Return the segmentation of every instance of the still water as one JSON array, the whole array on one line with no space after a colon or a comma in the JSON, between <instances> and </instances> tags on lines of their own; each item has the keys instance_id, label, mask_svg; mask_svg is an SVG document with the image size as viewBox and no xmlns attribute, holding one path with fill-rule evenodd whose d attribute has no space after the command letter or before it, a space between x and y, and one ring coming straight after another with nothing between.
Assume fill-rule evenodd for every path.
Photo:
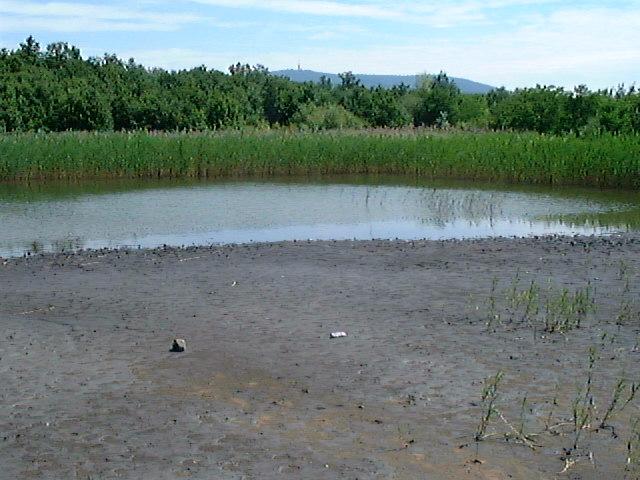
<instances>
[{"instance_id":1,"label":"still water","mask_svg":"<svg viewBox=\"0 0 640 480\"><path fill-rule=\"evenodd\" d=\"M0 185L0 256L18 256L30 252L74 250L83 248L198 245L316 239L437 239L554 234L603 234L640 230L640 194L636 192L511 187L457 182L423 182L395 177L391 178L341 177L340 178L224 181L120 181L26 186Z\"/></svg>"}]
</instances>

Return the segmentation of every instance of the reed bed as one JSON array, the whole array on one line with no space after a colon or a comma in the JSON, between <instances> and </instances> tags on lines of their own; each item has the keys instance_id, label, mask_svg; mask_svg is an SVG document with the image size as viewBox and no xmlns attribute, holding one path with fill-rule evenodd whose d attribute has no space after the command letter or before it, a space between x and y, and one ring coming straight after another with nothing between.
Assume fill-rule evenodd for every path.
<instances>
[{"instance_id":1,"label":"reed bed","mask_svg":"<svg viewBox=\"0 0 640 480\"><path fill-rule=\"evenodd\" d=\"M582 138L510 133L443 133L428 131L349 131L322 133L271 131L214 133L86 133L6 134L0 136L0 181L18 181L115 177L205 177L340 174L399 174L430 178L452 178L534 184L640 188L640 136L621 136L605 135Z\"/></svg>"}]
</instances>

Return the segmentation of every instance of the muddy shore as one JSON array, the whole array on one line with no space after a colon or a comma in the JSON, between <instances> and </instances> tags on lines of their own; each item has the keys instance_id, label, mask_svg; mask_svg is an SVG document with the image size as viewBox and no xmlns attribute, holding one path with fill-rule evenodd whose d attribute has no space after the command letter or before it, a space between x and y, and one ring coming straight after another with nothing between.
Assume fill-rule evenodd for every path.
<instances>
[{"instance_id":1,"label":"muddy shore","mask_svg":"<svg viewBox=\"0 0 640 480\"><path fill-rule=\"evenodd\" d=\"M611 417L615 432L597 428L597 420L610 402L616 381L623 375L640 380L639 322L636 301L640 292L640 240L635 236L603 238L550 238L429 241L306 242L202 248L88 252L0 260L0 478L263 479L439 479L640 478L626 465L633 418L640 415L637 397ZM589 288L596 308L585 315L580 327L564 332L544 332L542 310L526 319L509 306L509 291L522 292L534 281L546 292ZM572 406L588 373L590 347L597 353L593 374L594 421L581 430L579 448L573 448L575 432L570 425ZM496 403L507 422L494 415L481 442L473 439L483 412L481 397L484 379L504 371ZM187 339L186 353L168 352L174 337ZM347 331L347 338L329 339L333 331ZM531 440L529 447L511 427Z\"/></svg>"}]
</instances>

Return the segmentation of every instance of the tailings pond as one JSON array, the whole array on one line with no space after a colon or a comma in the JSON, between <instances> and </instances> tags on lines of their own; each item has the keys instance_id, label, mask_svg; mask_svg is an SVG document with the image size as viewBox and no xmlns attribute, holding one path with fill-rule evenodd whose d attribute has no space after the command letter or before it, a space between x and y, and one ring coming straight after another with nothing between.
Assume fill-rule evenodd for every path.
<instances>
[{"instance_id":1,"label":"tailings pond","mask_svg":"<svg viewBox=\"0 0 640 480\"><path fill-rule=\"evenodd\" d=\"M428 182L402 178L338 177L340 178L201 181L120 181L32 185L0 185L0 257L19 256L27 253L68 251L89 248L180 246L318 239L439 239L560 234L607 234L640 230L640 194L636 192L606 191L579 189L500 186L458 182Z\"/></svg>"}]
</instances>

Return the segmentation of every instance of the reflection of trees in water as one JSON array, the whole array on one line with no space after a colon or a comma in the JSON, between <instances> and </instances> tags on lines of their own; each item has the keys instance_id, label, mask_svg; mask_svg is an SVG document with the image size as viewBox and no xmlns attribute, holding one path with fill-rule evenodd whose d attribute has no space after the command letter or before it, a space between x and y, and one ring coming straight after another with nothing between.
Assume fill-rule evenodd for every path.
<instances>
[{"instance_id":1,"label":"reflection of trees in water","mask_svg":"<svg viewBox=\"0 0 640 480\"><path fill-rule=\"evenodd\" d=\"M504 218L504 196L499 194L477 191L466 191L434 190L423 190L417 203L420 208L420 215L418 219L421 223L437 225L441 227L456 221L465 220L472 224L477 224L489 221L492 225L495 219ZM408 200L415 204L415 197Z\"/></svg>"},{"instance_id":2,"label":"reflection of trees in water","mask_svg":"<svg viewBox=\"0 0 640 480\"><path fill-rule=\"evenodd\" d=\"M473 224L489 222L505 217L505 203L509 195L497 192L427 189L394 189L375 187L366 187L363 194L346 186L339 195L349 195L356 206L361 200L367 212L375 211L376 209L392 211L402 206L403 215L399 218L442 227L455 221L465 220ZM516 216L521 217L529 216L524 202L517 202L513 204Z\"/></svg>"},{"instance_id":3,"label":"reflection of trees in water","mask_svg":"<svg viewBox=\"0 0 640 480\"><path fill-rule=\"evenodd\" d=\"M415 191L406 191L402 203L410 207L420 206L418 218L410 217L424 224L443 227L456 221L466 221L471 225L477 225L488 222L492 226L496 220L512 218L520 220L539 221L558 224L569 227L597 229L640 230L640 208L628 206L626 210L604 211L607 207L597 202L577 200L562 202L555 198L544 196L538 198L511 193L479 191L425 189L418 192L418 199ZM584 210L580 213L551 213L567 211Z\"/></svg>"},{"instance_id":4,"label":"reflection of trees in water","mask_svg":"<svg viewBox=\"0 0 640 480\"><path fill-rule=\"evenodd\" d=\"M39 240L35 240L29 244L23 247L23 251L34 254L48 252L57 253L77 251L84 248L85 243L84 240L78 237L69 238L53 240L48 246Z\"/></svg>"},{"instance_id":5,"label":"reflection of trees in water","mask_svg":"<svg viewBox=\"0 0 640 480\"><path fill-rule=\"evenodd\" d=\"M507 223L547 223L550 232L557 226L597 231L616 230L640 230L640 203L633 197L629 200L604 201L604 196L592 198L588 196L560 197L541 192L529 193L482 189L470 189L341 184L311 185L288 184L284 185L229 183L210 188L178 190L168 203L162 201L172 193L167 191L148 196L111 200L90 198L78 208L79 215L73 217L83 228L76 229L75 225L45 221L52 211L63 211L63 202L36 209L33 203L0 203L0 217L6 216L12 228L5 228L9 238L0 238L0 252L23 253L74 251L85 248L87 242L81 238L68 236L68 231L89 238L102 235L102 239L88 244L110 243L107 239L112 233L136 241L161 230L168 234L177 229L176 235L190 232L178 230L191 228L191 224L165 212L162 206L170 205L169 212L191 212L184 217L196 217L198 226L208 219L212 222L210 229L241 228L271 228L321 224L347 226L366 223L406 221L444 229L454 224L462 231L467 227L502 227L502 232L509 231ZM136 213L152 212L137 224L119 214L120 206L129 204L141 206ZM97 216L93 212L116 212ZM39 219L43 228L35 229ZM31 242L32 237L39 237L37 241Z\"/></svg>"},{"instance_id":6,"label":"reflection of trees in water","mask_svg":"<svg viewBox=\"0 0 640 480\"><path fill-rule=\"evenodd\" d=\"M29 249L25 249L31 253L36 253L34 254L40 253L45 251L44 245L40 242L36 240L31 243L31 244Z\"/></svg>"},{"instance_id":7,"label":"reflection of trees in water","mask_svg":"<svg viewBox=\"0 0 640 480\"><path fill-rule=\"evenodd\" d=\"M564 215L553 215L544 217L544 221L556 222L566 226L575 227L597 228L612 229L628 231L635 231L640 230L640 209L634 209L586 214Z\"/></svg>"}]
</instances>

